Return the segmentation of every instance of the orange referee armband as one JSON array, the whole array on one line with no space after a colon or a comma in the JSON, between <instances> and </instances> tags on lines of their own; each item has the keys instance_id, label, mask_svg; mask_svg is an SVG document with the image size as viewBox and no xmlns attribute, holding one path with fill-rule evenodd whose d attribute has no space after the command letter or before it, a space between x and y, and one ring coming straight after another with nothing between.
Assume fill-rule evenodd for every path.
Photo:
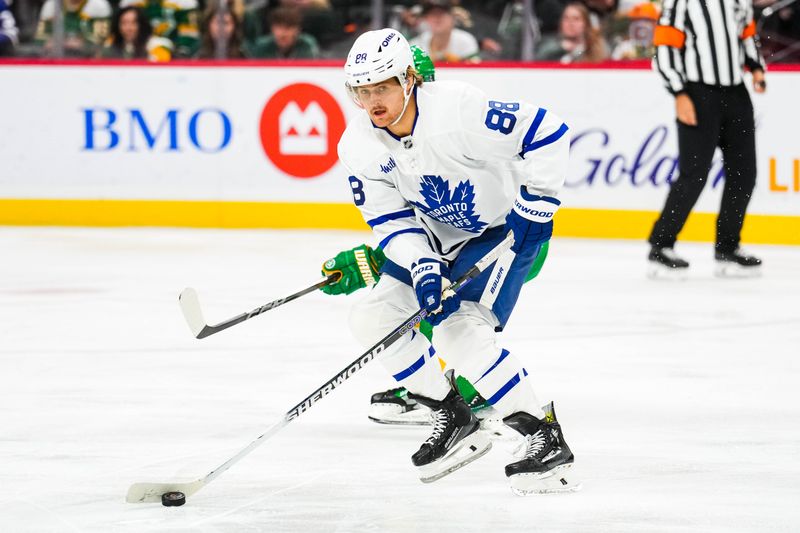
<instances>
[{"instance_id":1,"label":"orange referee armband","mask_svg":"<svg viewBox=\"0 0 800 533\"><path fill-rule=\"evenodd\" d=\"M666 26L660 25L655 28L653 39L653 43L656 47L662 45L677 48L683 48L685 41L685 33L672 26Z\"/></svg>"},{"instance_id":2,"label":"orange referee armband","mask_svg":"<svg viewBox=\"0 0 800 533\"><path fill-rule=\"evenodd\" d=\"M742 41L743 40L752 37L756 34L756 25L754 21L751 21L744 29L740 37Z\"/></svg>"}]
</instances>

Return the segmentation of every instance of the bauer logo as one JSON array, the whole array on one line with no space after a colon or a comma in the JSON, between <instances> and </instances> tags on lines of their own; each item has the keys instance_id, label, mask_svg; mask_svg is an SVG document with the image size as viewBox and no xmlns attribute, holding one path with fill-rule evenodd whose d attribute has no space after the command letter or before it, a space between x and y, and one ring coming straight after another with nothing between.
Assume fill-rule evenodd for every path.
<instances>
[{"instance_id":1,"label":"bauer logo","mask_svg":"<svg viewBox=\"0 0 800 533\"><path fill-rule=\"evenodd\" d=\"M318 86L305 83L299 83L284 87L274 94L265 105L260 119L260 135L263 148L270 161L283 172L297 178L309 178L319 176L332 168L338 160L336 146L345 128L345 120L340 106L330 93Z\"/></svg>"}]
</instances>

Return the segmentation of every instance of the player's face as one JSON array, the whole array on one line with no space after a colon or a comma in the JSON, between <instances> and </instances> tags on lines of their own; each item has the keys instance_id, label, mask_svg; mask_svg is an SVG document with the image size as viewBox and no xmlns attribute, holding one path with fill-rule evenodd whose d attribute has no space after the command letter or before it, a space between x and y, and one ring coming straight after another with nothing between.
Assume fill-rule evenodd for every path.
<instances>
[{"instance_id":1,"label":"player's face","mask_svg":"<svg viewBox=\"0 0 800 533\"><path fill-rule=\"evenodd\" d=\"M355 88L355 93L359 103L368 113L373 123L379 127L386 127L395 121L399 116L403 109L404 99L404 94L403 89L396 78L394 78L375 84L360 86Z\"/></svg>"}]
</instances>

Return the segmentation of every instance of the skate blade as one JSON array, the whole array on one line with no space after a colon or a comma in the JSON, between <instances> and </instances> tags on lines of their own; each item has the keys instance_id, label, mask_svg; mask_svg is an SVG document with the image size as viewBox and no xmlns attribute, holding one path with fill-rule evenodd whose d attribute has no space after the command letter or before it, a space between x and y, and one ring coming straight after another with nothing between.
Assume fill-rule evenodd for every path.
<instances>
[{"instance_id":1,"label":"skate blade","mask_svg":"<svg viewBox=\"0 0 800 533\"><path fill-rule=\"evenodd\" d=\"M688 268L671 268L663 265L650 263L647 272L647 277L654 280L675 281L685 281L688 277Z\"/></svg>"},{"instance_id":2,"label":"skate blade","mask_svg":"<svg viewBox=\"0 0 800 533\"><path fill-rule=\"evenodd\" d=\"M431 483L440 479L465 466L486 454L491 449L492 444L488 437L483 434L478 430L464 439L452 450L448 454L436 461L418 468L420 479L423 483Z\"/></svg>"},{"instance_id":3,"label":"skate blade","mask_svg":"<svg viewBox=\"0 0 800 533\"><path fill-rule=\"evenodd\" d=\"M721 278L756 278L762 276L762 270L761 265L749 267L744 267L735 263L722 262L717 264L714 270L714 276Z\"/></svg>"},{"instance_id":4,"label":"skate blade","mask_svg":"<svg viewBox=\"0 0 800 533\"><path fill-rule=\"evenodd\" d=\"M578 482L574 481L573 475L570 471L573 465L572 462L558 466L547 472L541 473L517 474L510 476L511 490L515 495L522 496L564 493L575 492L581 489L582 485Z\"/></svg>"},{"instance_id":5,"label":"skate blade","mask_svg":"<svg viewBox=\"0 0 800 533\"><path fill-rule=\"evenodd\" d=\"M391 425L412 425L427 426L432 424L431 411L423 406L406 411L400 406L396 404L380 403L371 404L368 416L369 419L377 423Z\"/></svg>"}]
</instances>

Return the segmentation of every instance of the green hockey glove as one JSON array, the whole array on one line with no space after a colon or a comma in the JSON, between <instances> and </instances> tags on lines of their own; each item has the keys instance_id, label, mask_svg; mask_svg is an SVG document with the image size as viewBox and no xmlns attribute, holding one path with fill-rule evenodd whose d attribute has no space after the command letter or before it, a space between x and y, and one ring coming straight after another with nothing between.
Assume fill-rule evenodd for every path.
<instances>
[{"instance_id":1,"label":"green hockey glove","mask_svg":"<svg viewBox=\"0 0 800 533\"><path fill-rule=\"evenodd\" d=\"M342 275L335 283L322 287L321 290L327 294L334 295L343 294L347 295L357 290L377 283L380 276L379 271L387 259L381 249L373 249L366 245L361 245L350 250L340 252L333 258L325 262L322 267L322 275L327 276L338 273Z\"/></svg>"}]
</instances>

